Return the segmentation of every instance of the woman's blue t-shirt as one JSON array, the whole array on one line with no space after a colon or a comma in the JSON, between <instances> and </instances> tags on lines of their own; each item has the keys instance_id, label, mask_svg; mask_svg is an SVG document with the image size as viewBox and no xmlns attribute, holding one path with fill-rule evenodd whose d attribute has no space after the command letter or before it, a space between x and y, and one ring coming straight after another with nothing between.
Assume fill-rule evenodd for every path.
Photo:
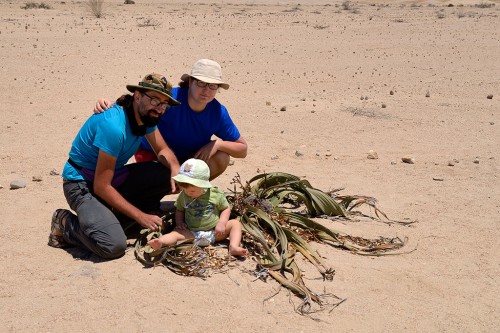
<instances>
[{"instance_id":1,"label":"woman's blue t-shirt","mask_svg":"<svg viewBox=\"0 0 500 333\"><path fill-rule=\"evenodd\" d=\"M204 111L200 112L195 112L190 108L187 100L188 88L175 87L172 91L172 97L181 102L181 105L169 107L159 121L158 128L163 137L176 156L179 161L183 161L193 156L200 148L209 143L213 135L225 141L235 141L240 138L240 133L230 117L226 108L215 99L208 103ZM141 143L141 147L148 150L152 150L145 137Z\"/></svg>"}]
</instances>

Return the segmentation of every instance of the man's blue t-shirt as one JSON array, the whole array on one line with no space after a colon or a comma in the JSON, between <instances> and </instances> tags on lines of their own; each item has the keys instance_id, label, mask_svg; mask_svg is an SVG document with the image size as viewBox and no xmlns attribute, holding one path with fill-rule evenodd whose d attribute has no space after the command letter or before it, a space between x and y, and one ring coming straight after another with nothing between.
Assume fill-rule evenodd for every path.
<instances>
[{"instance_id":1,"label":"man's blue t-shirt","mask_svg":"<svg viewBox=\"0 0 500 333\"><path fill-rule=\"evenodd\" d=\"M79 166L91 170L96 170L99 149L112 156L117 158L115 170L122 168L135 153L137 150L143 137L133 134L131 128L128 117L126 113L121 106L114 104L110 109L105 112L93 115L87 120L78 133L72 144L69 154L70 159ZM70 180L83 180L84 178L81 172L67 162L62 173L63 178ZM156 126L146 128L146 134L154 131Z\"/></svg>"},{"instance_id":2,"label":"man's blue t-shirt","mask_svg":"<svg viewBox=\"0 0 500 333\"><path fill-rule=\"evenodd\" d=\"M240 138L240 133L230 117L226 108L219 102L215 99L208 103L204 111L200 112L195 112L189 107L188 100L188 88L177 87L172 89L172 97L182 103L180 105L167 108L158 125L159 131L180 162L184 161L193 156L200 148L209 143L213 135L225 141L235 141ZM151 151L152 149L145 138L141 141L141 147Z\"/></svg>"}]
</instances>

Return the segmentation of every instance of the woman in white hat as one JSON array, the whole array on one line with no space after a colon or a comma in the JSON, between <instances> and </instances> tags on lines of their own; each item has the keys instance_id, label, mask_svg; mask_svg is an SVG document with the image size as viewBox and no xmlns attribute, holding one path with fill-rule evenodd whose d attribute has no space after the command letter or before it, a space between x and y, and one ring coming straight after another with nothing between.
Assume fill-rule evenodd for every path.
<instances>
[{"instance_id":1,"label":"woman in white hat","mask_svg":"<svg viewBox=\"0 0 500 333\"><path fill-rule=\"evenodd\" d=\"M214 179L225 171L229 163L230 157L243 158L247 156L247 143L230 117L226 107L215 98L219 88L228 89L229 85L222 80L221 66L215 61L208 59L200 59L193 65L190 73L182 75L181 80L178 87L172 89L172 97L179 101L182 105L168 107L158 126L160 132L167 143L181 163L192 157L203 160L210 166L210 179ZM143 140L140 148L135 156L137 162L157 159L147 140ZM94 112L100 112L111 105L108 101L100 99L96 105ZM214 134L218 139L212 140Z\"/></svg>"}]
</instances>

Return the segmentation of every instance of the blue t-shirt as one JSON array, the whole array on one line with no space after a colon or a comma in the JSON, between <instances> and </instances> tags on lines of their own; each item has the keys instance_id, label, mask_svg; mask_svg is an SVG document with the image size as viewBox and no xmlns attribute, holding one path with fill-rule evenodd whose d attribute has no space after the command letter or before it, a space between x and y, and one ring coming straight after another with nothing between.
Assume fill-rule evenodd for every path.
<instances>
[{"instance_id":1,"label":"blue t-shirt","mask_svg":"<svg viewBox=\"0 0 500 333\"><path fill-rule=\"evenodd\" d=\"M172 97L181 102L181 105L169 107L161 118L158 127L161 134L180 162L184 161L193 156L200 148L209 143L213 135L225 141L235 141L240 138L240 133L230 117L226 108L219 102L215 99L208 103L204 111L200 112L195 112L189 107L188 100L188 88L175 87L172 91ZM152 149L145 138L141 141L141 147L151 151Z\"/></svg>"},{"instance_id":2,"label":"blue t-shirt","mask_svg":"<svg viewBox=\"0 0 500 333\"><path fill-rule=\"evenodd\" d=\"M121 106L114 104L110 109L105 112L93 115L87 120L78 133L72 144L69 154L70 159L80 166L87 169L96 170L99 149L112 156L117 158L115 170L122 168L134 154L137 150L143 137L133 134L129 122L127 115ZM84 180L82 173L67 162L62 173L63 178L70 180ZM146 128L146 134L154 131L156 126Z\"/></svg>"}]
</instances>

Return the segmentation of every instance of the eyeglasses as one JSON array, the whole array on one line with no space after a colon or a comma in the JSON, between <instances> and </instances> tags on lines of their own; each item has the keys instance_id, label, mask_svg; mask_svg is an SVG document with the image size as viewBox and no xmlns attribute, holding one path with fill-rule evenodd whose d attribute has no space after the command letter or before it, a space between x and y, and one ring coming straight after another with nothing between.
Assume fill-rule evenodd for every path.
<instances>
[{"instance_id":1,"label":"eyeglasses","mask_svg":"<svg viewBox=\"0 0 500 333\"><path fill-rule=\"evenodd\" d=\"M169 104L169 100L162 102L157 98L151 96L144 92L142 93L150 99L150 104L155 107L161 106L166 108Z\"/></svg>"},{"instance_id":2,"label":"eyeglasses","mask_svg":"<svg viewBox=\"0 0 500 333\"><path fill-rule=\"evenodd\" d=\"M208 86L209 89L212 90L217 90L219 87L219 85L215 83L209 83L205 82L195 79L194 79L196 83L197 86L201 88L204 88Z\"/></svg>"}]
</instances>

